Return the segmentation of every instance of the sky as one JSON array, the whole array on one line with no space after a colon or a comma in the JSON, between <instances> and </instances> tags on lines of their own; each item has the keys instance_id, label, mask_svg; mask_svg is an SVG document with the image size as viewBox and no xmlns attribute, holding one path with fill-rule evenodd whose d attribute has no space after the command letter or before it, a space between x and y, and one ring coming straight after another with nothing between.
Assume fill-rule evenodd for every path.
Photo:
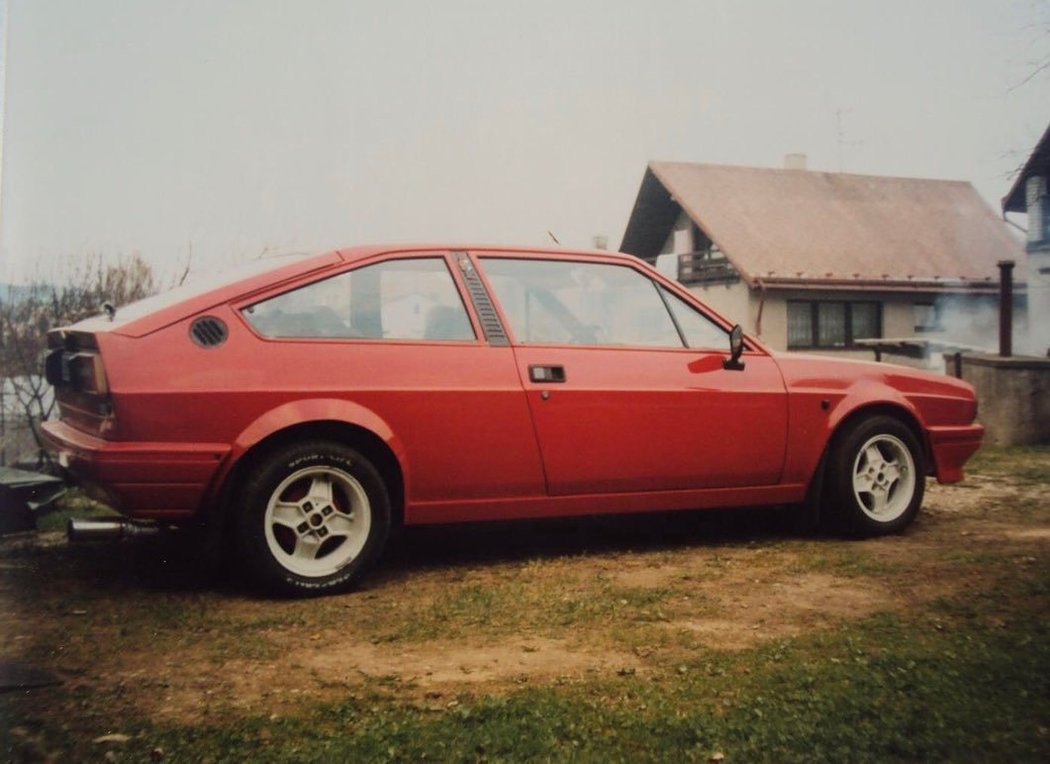
<instances>
[{"instance_id":1,"label":"sky","mask_svg":"<svg viewBox=\"0 0 1050 764\"><path fill-rule=\"evenodd\" d=\"M650 0L644 3L615 0L300 0L6 0L8 20L0 221L0 281L56 278L78 258L143 256L164 279L187 266L197 272L271 253L318 250L374 242L477 242L548 246L551 232L566 246L589 247L597 234L617 248L648 161L667 160L778 167L787 153L806 153L810 170L969 180L994 208L1050 120L1050 70L1029 78L1050 50L1050 0Z\"/></svg>"}]
</instances>

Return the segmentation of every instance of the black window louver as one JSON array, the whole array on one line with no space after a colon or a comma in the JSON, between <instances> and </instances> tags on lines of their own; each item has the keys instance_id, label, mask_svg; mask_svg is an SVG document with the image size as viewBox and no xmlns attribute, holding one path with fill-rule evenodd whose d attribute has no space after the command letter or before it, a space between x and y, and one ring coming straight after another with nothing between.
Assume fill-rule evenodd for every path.
<instances>
[{"instance_id":1,"label":"black window louver","mask_svg":"<svg viewBox=\"0 0 1050 764\"><path fill-rule=\"evenodd\" d=\"M205 316L195 320L190 327L190 335L195 344L201 347L208 348L220 345L225 341L228 335L226 324L218 318L210 316Z\"/></svg>"},{"instance_id":2,"label":"black window louver","mask_svg":"<svg viewBox=\"0 0 1050 764\"><path fill-rule=\"evenodd\" d=\"M478 274L466 253L455 253L458 257L458 264L467 287L468 293L480 320L486 338L491 345L497 346L508 345L509 342L498 315Z\"/></svg>"}]
</instances>

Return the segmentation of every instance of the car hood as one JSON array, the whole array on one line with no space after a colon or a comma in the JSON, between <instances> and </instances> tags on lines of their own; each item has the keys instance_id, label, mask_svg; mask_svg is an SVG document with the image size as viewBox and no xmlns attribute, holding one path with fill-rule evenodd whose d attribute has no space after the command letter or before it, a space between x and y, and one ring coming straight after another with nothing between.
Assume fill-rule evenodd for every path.
<instances>
[{"instance_id":1,"label":"car hood","mask_svg":"<svg viewBox=\"0 0 1050 764\"><path fill-rule=\"evenodd\" d=\"M844 391L857 385L880 385L897 391L906 396L939 396L969 400L975 400L974 389L968 382L931 370L918 369L889 363L835 358L821 355L780 352L772 354L781 369L787 390L817 389L840 390Z\"/></svg>"}]
</instances>

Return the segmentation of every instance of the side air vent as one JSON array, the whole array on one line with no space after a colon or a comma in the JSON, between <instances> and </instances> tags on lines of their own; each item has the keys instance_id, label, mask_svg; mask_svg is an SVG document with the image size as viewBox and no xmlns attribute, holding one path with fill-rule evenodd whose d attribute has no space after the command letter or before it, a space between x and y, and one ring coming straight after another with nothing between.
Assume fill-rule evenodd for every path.
<instances>
[{"instance_id":1,"label":"side air vent","mask_svg":"<svg viewBox=\"0 0 1050 764\"><path fill-rule=\"evenodd\" d=\"M190 335L195 344L204 348L214 347L222 344L228 336L227 326L222 320L211 316L205 316L195 320L190 326Z\"/></svg>"},{"instance_id":2,"label":"side air vent","mask_svg":"<svg viewBox=\"0 0 1050 764\"><path fill-rule=\"evenodd\" d=\"M471 300L480 319L485 336L490 344L496 346L508 345L509 342L498 315L473 264L465 253L453 253L458 255L458 263Z\"/></svg>"}]
</instances>

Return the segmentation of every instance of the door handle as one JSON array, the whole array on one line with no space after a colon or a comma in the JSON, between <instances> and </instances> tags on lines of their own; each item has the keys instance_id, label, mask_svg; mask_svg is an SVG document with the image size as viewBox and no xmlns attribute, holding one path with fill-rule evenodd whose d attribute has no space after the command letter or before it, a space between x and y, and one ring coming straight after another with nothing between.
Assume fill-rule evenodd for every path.
<instances>
[{"instance_id":1,"label":"door handle","mask_svg":"<svg viewBox=\"0 0 1050 764\"><path fill-rule=\"evenodd\" d=\"M529 377L532 382L537 383L565 383L566 377L564 367L560 365L529 365Z\"/></svg>"}]
</instances>

